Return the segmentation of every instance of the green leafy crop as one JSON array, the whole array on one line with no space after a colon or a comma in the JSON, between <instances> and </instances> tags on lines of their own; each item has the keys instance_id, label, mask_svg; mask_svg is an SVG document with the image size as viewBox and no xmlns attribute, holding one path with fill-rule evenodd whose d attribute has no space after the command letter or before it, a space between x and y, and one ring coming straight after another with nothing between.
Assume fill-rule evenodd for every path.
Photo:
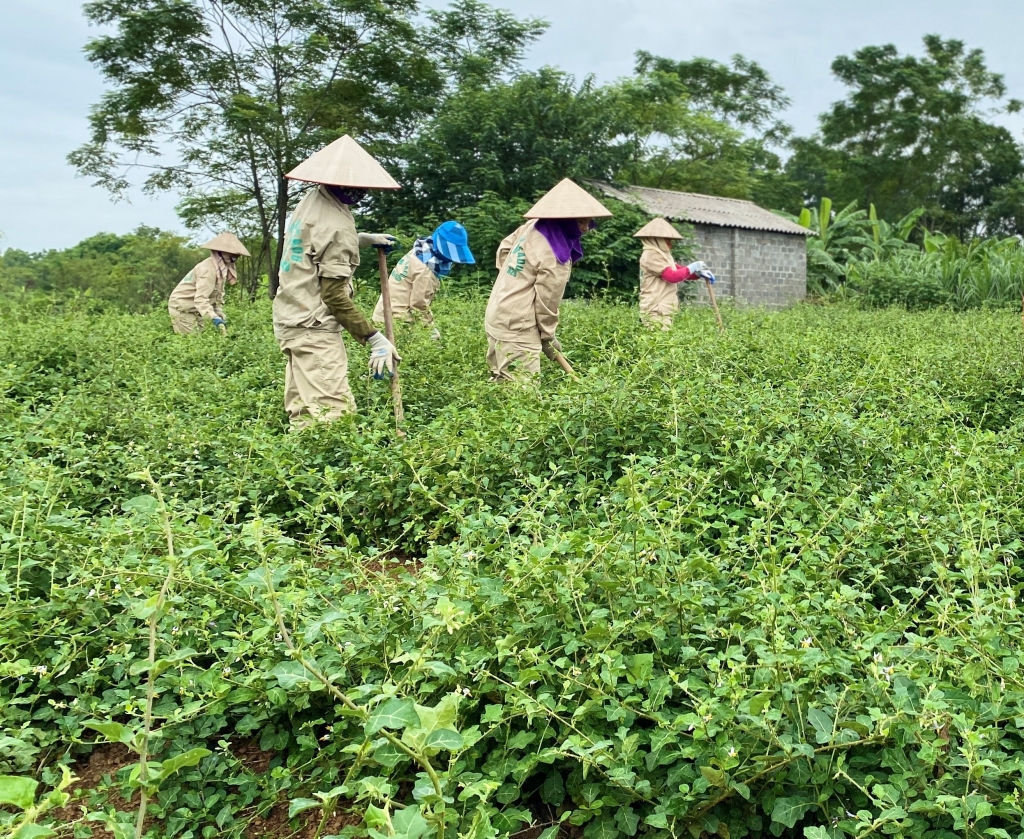
<instances>
[{"instance_id":1,"label":"green leafy crop","mask_svg":"<svg viewBox=\"0 0 1024 839\"><path fill-rule=\"evenodd\" d=\"M670 334L640 331L635 307L568 300L559 334L579 381L546 364L536 388L487 383L482 299L443 295L434 308L443 342L416 326L400 332L408 438L394 440L387 388L365 376L365 349L349 346L359 417L289 436L281 402L284 372L265 305L229 307L231 335L172 336L165 315L51 314L13 308L0 326L0 725L0 835L81 837L104 826L121 836L196 837L271 835L489 839L533 828L545 839L649 836L1008 837L1020 834L1024 711L1020 610L1024 418L1020 320L1011 312L883 311L807 306L776 314L729 311L723 337L707 309L685 309ZM82 777L93 755L117 756L117 766L85 787L64 783L62 766Z\"/></svg>"}]
</instances>

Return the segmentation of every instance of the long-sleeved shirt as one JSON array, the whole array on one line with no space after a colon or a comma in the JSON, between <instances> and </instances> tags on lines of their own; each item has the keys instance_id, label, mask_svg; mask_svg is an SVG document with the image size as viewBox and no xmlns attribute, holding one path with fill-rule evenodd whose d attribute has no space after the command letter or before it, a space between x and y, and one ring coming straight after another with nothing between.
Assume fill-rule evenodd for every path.
<instances>
[{"instance_id":1,"label":"long-sleeved shirt","mask_svg":"<svg viewBox=\"0 0 1024 839\"><path fill-rule=\"evenodd\" d=\"M218 272L215 257L211 256L194 267L178 284L173 291L168 301L168 308L183 313L196 313L207 319L224 318L223 305L225 285L227 278L226 273Z\"/></svg>"},{"instance_id":2,"label":"long-sleeved shirt","mask_svg":"<svg viewBox=\"0 0 1024 839\"><path fill-rule=\"evenodd\" d=\"M498 249L496 263L499 273L489 299L485 317L485 327L487 334L497 340L510 340L539 346L539 342L555 336L559 320L559 308L571 273L572 263L559 263L545 237L535 229L536 221L531 221L521 227L503 241Z\"/></svg>"},{"instance_id":3,"label":"long-sleeved shirt","mask_svg":"<svg viewBox=\"0 0 1024 839\"><path fill-rule=\"evenodd\" d=\"M393 316L397 320L411 321L418 317L426 324L433 324L434 320L431 311L431 304L440 286L440 282L434 272L412 250L400 260L392 271L389 278L389 289ZM384 324L383 298L379 297L377 304L372 316L372 321L377 324Z\"/></svg>"},{"instance_id":4,"label":"long-sleeved shirt","mask_svg":"<svg viewBox=\"0 0 1024 839\"><path fill-rule=\"evenodd\" d=\"M640 313L650 314L671 315L679 310L678 290L676 284L666 280L662 276L676 268L676 263L672 257L670 248L661 240L643 239L644 248L640 261Z\"/></svg>"},{"instance_id":5,"label":"long-sleeved shirt","mask_svg":"<svg viewBox=\"0 0 1024 839\"><path fill-rule=\"evenodd\" d=\"M321 185L307 193L293 212L286 230L279 289L273 305L273 319L275 330L302 328L338 332L342 327L361 342L378 330L369 324L355 305L351 295L351 278L360 263L358 238L352 212Z\"/></svg>"}]
</instances>

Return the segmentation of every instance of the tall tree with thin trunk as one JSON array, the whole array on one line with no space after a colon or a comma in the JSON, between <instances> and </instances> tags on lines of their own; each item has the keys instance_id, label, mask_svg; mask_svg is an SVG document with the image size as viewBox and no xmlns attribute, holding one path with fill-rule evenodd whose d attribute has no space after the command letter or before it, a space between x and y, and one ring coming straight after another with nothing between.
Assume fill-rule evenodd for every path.
<instances>
[{"instance_id":1,"label":"tall tree with thin trunk","mask_svg":"<svg viewBox=\"0 0 1024 839\"><path fill-rule=\"evenodd\" d=\"M68 156L71 164L119 196L140 176L145 191L178 190L182 196L179 213L192 229L230 224L241 234L262 242L259 258L268 267L271 297L275 293L284 227L297 192L284 175L312 152L346 132L379 148L397 142L419 119L418 103L436 96L445 86L440 63L429 58L415 24L416 0L94 0L83 7L89 22L114 29L89 41L85 52L111 86L91 112L91 140Z\"/></svg>"}]
</instances>

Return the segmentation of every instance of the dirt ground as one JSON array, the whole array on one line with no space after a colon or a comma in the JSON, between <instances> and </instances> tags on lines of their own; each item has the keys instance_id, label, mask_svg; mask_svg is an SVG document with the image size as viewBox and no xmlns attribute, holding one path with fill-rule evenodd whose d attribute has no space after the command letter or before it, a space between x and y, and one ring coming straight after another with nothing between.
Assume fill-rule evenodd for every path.
<instances>
[{"instance_id":1,"label":"dirt ground","mask_svg":"<svg viewBox=\"0 0 1024 839\"><path fill-rule=\"evenodd\" d=\"M72 797L68 804L50 814L57 825L68 828L82 821L89 810L97 808L90 807L89 800L95 792L117 810L126 812L138 809L139 797L137 792L128 802L122 797L116 780L118 771L134 763L137 758L128 748L120 744L102 744L72 766L72 771L77 779L69 790ZM274 806L265 817L254 817L245 831L246 839L312 839L316 834L321 818L320 811L309 811L298 816L298 830L293 830L288 815L288 801ZM263 775L268 771L276 752L260 749L256 741L243 740L232 743L231 751L247 770L256 775ZM322 836L340 832L344 827L358 825L362 820L361 814L343 811L334 814L326 823ZM113 835L98 823L90 823L94 839L113 839ZM148 830L155 822L150 816L145 824Z\"/></svg>"}]
</instances>

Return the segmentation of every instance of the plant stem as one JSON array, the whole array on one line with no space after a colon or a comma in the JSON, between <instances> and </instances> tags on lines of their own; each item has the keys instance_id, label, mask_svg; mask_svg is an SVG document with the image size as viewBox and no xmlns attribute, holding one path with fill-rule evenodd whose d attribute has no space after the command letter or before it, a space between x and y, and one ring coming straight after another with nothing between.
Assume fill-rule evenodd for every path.
<instances>
[{"instance_id":1,"label":"plant stem","mask_svg":"<svg viewBox=\"0 0 1024 839\"><path fill-rule=\"evenodd\" d=\"M175 572L175 556L173 534L169 516L161 490L148 469L144 473L159 502L161 515L167 546L167 553L169 561L168 571L148 621L149 629L148 673L143 731L138 743L139 763L140 800L135 830L135 839L142 839L148 800L148 770L149 742L152 730L153 716L153 707L155 696L157 630Z\"/></svg>"}]
</instances>

